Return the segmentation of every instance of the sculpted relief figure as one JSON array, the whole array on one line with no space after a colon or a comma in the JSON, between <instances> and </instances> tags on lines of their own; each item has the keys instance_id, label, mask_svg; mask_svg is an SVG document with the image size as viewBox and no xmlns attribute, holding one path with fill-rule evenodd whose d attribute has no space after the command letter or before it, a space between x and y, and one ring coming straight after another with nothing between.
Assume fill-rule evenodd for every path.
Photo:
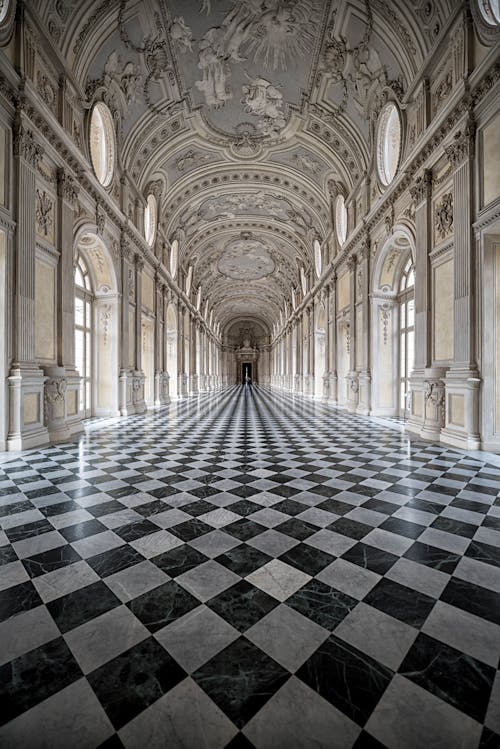
<instances>
[{"instance_id":1,"label":"sculpted relief figure","mask_svg":"<svg viewBox=\"0 0 500 749\"><path fill-rule=\"evenodd\" d=\"M241 101L245 106L245 112L262 118L257 127L264 135L269 135L282 129L286 123L285 115L281 109L283 102L283 96L279 90L271 83L263 78L256 78L249 81L249 84L243 86L243 97Z\"/></svg>"},{"instance_id":2,"label":"sculpted relief figure","mask_svg":"<svg viewBox=\"0 0 500 749\"><path fill-rule=\"evenodd\" d=\"M173 19L173 23L170 27L170 33L173 40L177 41L183 51L192 51L192 44L193 42L191 30L186 24L183 17L178 16Z\"/></svg>"}]
</instances>

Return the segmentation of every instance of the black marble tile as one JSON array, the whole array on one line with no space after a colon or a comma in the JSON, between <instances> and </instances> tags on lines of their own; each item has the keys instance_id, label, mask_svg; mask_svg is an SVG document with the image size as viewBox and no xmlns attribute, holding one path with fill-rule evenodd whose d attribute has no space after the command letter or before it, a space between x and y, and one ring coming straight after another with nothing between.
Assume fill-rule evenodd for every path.
<instances>
[{"instance_id":1,"label":"black marble tile","mask_svg":"<svg viewBox=\"0 0 500 749\"><path fill-rule=\"evenodd\" d=\"M319 549L313 547L306 544L300 543L280 556L280 560L289 564L312 576L316 575L327 566L334 561L335 557Z\"/></svg>"},{"instance_id":2,"label":"black marble tile","mask_svg":"<svg viewBox=\"0 0 500 749\"><path fill-rule=\"evenodd\" d=\"M179 490L176 488L166 484L165 486L154 489L148 491L149 494L159 499L164 499L175 494L179 493Z\"/></svg>"},{"instance_id":3,"label":"black marble tile","mask_svg":"<svg viewBox=\"0 0 500 749\"><path fill-rule=\"evenodd\" d=\"M480 742L478 749L500 749L500 735L494 732L485 726L482 732Z\"/></svg>"},{"instance_id":4,"label":"black marble tile","mask_svg":"<svg viewBox=\"0 0 500 749\"><path fill-rule=\"evenodd\" d=\"M118 730L151 704L156 701L183 680L187 674L154 638L150 637L92 672L87 678L113 725Z\"/></svg>"},{"instance_id":5,"label":"black marble tile","mask_svg":"<svg viewBox=\"0 0 500 749\"><path fill-rule=\"evenodd\" d=\"M376 739L367 732L363 730L357 739L352 748L353 749L386 749L386 746L382 744Z\"/></svg>"},{"instance_id":6,"label":"black marble tile","mask_svg":"<svg viewBox=\"0 0 500 749\"><path fill-rule=\"evenodd\" d=\"M203 554L188 544L184 544L150 559L153 563L171 577L174 578L206 562L208 558Z\"/></svg>"},{"instance_id":7,"label":"black marble tile","mask_svg":"<svg viewBox=\"0 0 500 749\"><path fill-rule=\"evenodd\" d=\"M128 484L125 486L109 490L106 493L115 499L119 499L123 497L127 497L135 494L139 492L139 489L130 485Z\"/></svg>"},{"instance_id":8,"label":"black marble tile","mask_svg":"<svg viewBox=\"0 0 500 749\"><path fill-rule=\"evenodd\" d=\"M301 541L307 538L318 531L318 527L294 517L274 527L274 530Z\"/></svg>"},{"instance_id":9,"label":"black marble tile","mask_svg":"<svg viewBox=\"0 0 500 749\"><path fill-rule=\"evenodd\" d=\"M246 541L251 538L267 530L266 527L246 518L242 518L224 527L223 531L242 541ZM231 506L227 509L232 510Z\"/></svg>"},{"instance_id":10,"label":"black marble tile","mask_svg":"<svg viewBox=\"0 0 500 749\"><path fill-rule=\"evenodd\" d=\"M214 528L196 517L194 519L174 526L169 528L169 532L184 541L190 541L214 530Z\"/></svg>"},{"instance_id":11,"label":"black marble tile","mask_svg":"<svg viewBox=\"0 0 500 749\"><path fill-rule=\"evenodd\" d=\"M356 508L353 505L343 502L340 500L328 499L318 505L318 508L332 513L336 515L342 516L352 511ZM317 493L314 488L314 493Z\"/></svg>"},{"instance_id":12,"label":"black marble tile","mask_svg":"<svg viewBox=\"0 0 500 749\"><path fill-rule=\"evenodd\" d=\"M350 718L360 725L365 724L391 681L393 672L370 657L343 641L331 635L302 666L295 675Z\"/></svg>"},{"instance_id":13,"label":"black marble tile","mask_svg":"<svg viewBox=\"0 0 500 749\"><path fill-rule=\"evenodd\" d=\"M0 667L0 726L6 723L82 677L82 672L63 638L59 637L27 653ZM40 746L33 735L33 746Z\"/></svg>"},{"instance_id":14,"label":"black marble tile","mask_svg":"<svg viewBox=\"0 0 500 749\"><path fill-rule=\"evenodd\" d=\"M272 506L272 509L286 514L292 516L294 516L304 512L304 504L292 499L285 499L284 501L280 502ZM270 492L275 493L274 488Z\"/></svg>"},{"instance_id":15,"label":"black marble tile","mask_svg":"<svg viewBox=\"0 0 500 749\"><path fill-rule=\"evenodd\" d=\"M4 590L0 591L0 621L4 621L15 615L29 610L42 604L42 600L30 580L26 582L12 586Z\"/></svg>"},{"instance_id":16,"label":"black marble tile","mask_svg":"<svg viewBox=\"0 0 500 749\"><path fill-rule=\"evenodd\" d=\"M27 500L22 501L13 503L2 506L0 504L0 517L10 517L10 516L34 509L33 504Z\"/></svg>"},{"instance_id":17,"label":"black marble tile","mask_svg":"<svg viewBox=\"0 0 500 749\"><path fill-rule=\"evenodd\" d=\"M231 488L228 492L242 499L248 498L260 492L258 489L247 485L242 485L235 488Z\"/></svg>"},{"instance_id":18,"label":"black marble tile","mask_svg":"<svg viewBox=\"0 0 500 749\"><path fill-rule=\"evenodd\" d=\"M437 548L433 546L416 541L403 555L405 558L448 574L452 574L461 558L461 555Z\"/></svg>"},{"instance_id":19,"label":"black marble tile","mask_svg":"<svg viewBox=\"0 0 500 749\"><path fill-rule=\"evenodd\" d=\"M241 732L238 732L234 738L223 748L226 749L256 749L255 745L250 742Z\"/></svg>"},{"instance_id":20,"label":"black marble tile","mask_svg":"<svg viewBox=\"0 0 500 749\"><path fill-rule=\"evenodd\" d=\"M486 515L482 523L482 527L490 528L495 530L500 531L500 516Z\"/></svg>"},{"instance_id":21,"label":"black marble tile","mask_svg":"<svg viewBox=\"0 0 500 749\"><path fill-rule=\"evenodd\" d=\"M58 503L39 508L42 514L46 517L50 517L70 512L76 511L82 509L80 505L76 502L72 500L68 500L66 501L62 501Z\"/></svg>"},{"instance_id":22,"label":"black marble tile","mask_svg":"<svg viewBox=\"0 0 500 749\"><path fill-rule=\"evenodd\" d=\"M102 578L106 577L127 568L144 561L144 557L139 552L129 545L124 545L104 552L86 559L86 561L98 575Z\"/></svg>"},{"instance_id":23,"label":"black marble tile","mask_svg":"<svg viewBox=\"0 0 500 749\"><path fill-rule=\"evenodd\" d=\"M495 546L477 541L472 541L467 550L465 555L473 559L498 567L500 567L500 548Z\"/></svg>"},{"instance_id":24,"label":"black marble tile","mask_svg":"<svg viewBox=\"0 0 500 749\"><path fill-rule=\"evenodd\" d=\"M125 541L130 542L159 531L159 527L147 519L139 520L113 529L113 532Z\"/></svg>"},{"instance_id":25,"label":"black marble tile","mask_svg":"<svg viewBox=\"0 0 500 749\"><path fill-rule=\"evenodd\" d=\"M18 556L14 550L11 546L5 546L0 548L0 566L2 566L18 560Z\"/></svg>"},{"instance_id":26,"label":"black marble tile","mask_svg":"<svg viewBox=\"0 0 500 749\"><path fill-rule=\"evenodd\" d=\"M40 553L31 557L24 558L22 561L24 567L30 578L34 578L49 573L62 567L67 566L81 559L80 555L68 544Z\"/></svg>"},{"instance_id":27,"label":"black marble tile","mask_svg":"<svg viewBox=\"0 0 500 749\"><path fill-rule=\"evenodd\" d=\"M88 507L85 509L96 518L117 512L125 510L125 505L116 500L111 500L106 502Z\"/></svg>"},{"instance_id":28,"label":"black marble tile","mask_svg":"<svg viewBox=\"0 0 500 749\"><path fill-rule=\"evenodd\" d=\"M280 485L270 488L268 491L273 494L284 498L288 500L295 495L302 491L302 490L286 484ZM293 512L288 514L294 514Z\"/></svg>"},{"instance_id":29,"label":"black marble tile","mask_svg":"<svg viewBox=\"0 0 500 749\"><path fill-rule=\"evenodd\" d=\"M477 530L477 526L450 518L440 516L430 526L442 531L462 536L468 538L472 538Z\"/></svg>"},{"instance_id":30,"label":"black marble tile","mask_svg":"<svg viewBox=\"0 0 500 749\"><path fill-rule=\"evenodd\" d=\"M60 490L55 486L50 485L37 489L27 490L23 493L30 499L38 499L51 496L49 495L59 494Z\"/></svg>"},{"instance_id":31,"label":"black marble tile","mask_svg":"<svg viewBox=\"0 0 500 749\"><path fill-rule=\"evenodd\" d=\"M398 557L390 553L368 545L364 544L360 542L344 553L341 558L382 575L386 573L395 563L398 559Z\"/></svg>"},{"instance_id":32,"label":"black marble tile","mask_svg":"<svg viewBox=\"0 0 500 749\"><path fill-rule=\"evenodd\" d=\"M90 585L68 594L46 604L49 611L62 633L66 632L122 604L121 602L101 580Z\"/></svg>"},{"instance_id":33,"label":"black marble tile","mask_svg":"<svg viewBox=\"0 0 500 749\"><path fill-rule=\"evenodd\" d=\"M170 623L176 620L193 609L200 605L200 601L172 580L151 590L128 602L127 605L134 614L151 632L155 632Z\"/></svg>"},{"instance_id":34,"label":"black marble tile","mask_svg":"<svg viewBox=\"0 0 500 749\"><path fill-rule=\"evenodd\" d=\"M170 506L165 502L159 499L149 502L133 507L134 511L146 518L162 513L170 509Z\"/></svg>"},{"instance_id":35,"label":"black marble tile","mask_svg":"<svg viewBox=\"0 0 500 749\"><path fill-rule=\"evenodd\" d=\"M6 529L5 533L10 542L13 543L31 537L41 535L45 533L54 531L54 528L49 521L45 519L42 519L31 523L21 525Z\"/></svg>"},{"instance_id":36,"label":"black marble tile","mask_svg":"<svg viewBox=\"0 0 500 749\"><path fill-rule=\"evenodd\" d=\"M406 521L398 518L390 517L379 526L382 529L407 538L416 539L426 530L426 526L424 526Z\"/></svg>"},{"instance_id":37,"label":"black marble tile","mask_svg":"<svg viewBox=\"0 0 500 749\"><path fill-rule=\"evenodd\" d=\"M483 514L487 514L489 510L490 505L483 502L475 501L468 499L457 497L450 503L450 507L455 507L469 511L475 512Z\"/></svg>"},{"instance_id":38,"label":"black marble tile","mask_svg":"<svg viewBox=\"0 0 500 749\"><path fill-rule=\"evenodd\" d=\"M209 485L204 485L187 491L195 497L197 497L200 499L206 499L215 494L219 493L219 490Z\"/></svg>"},{"instance_id":39,"label":"black marble tile","mask_svg":"<svg viewBox=\"0 0 500 749\"><path fill-rule=\"evenodd\" d=\"M373 498L362 504L364 508L390 516L399 509L399 505L394 503L382 500L382 499Z\"/></svg>"},{"instance_id":40,"label":"black marble tile","mask_svg":"<svg viewBox=\"0 0 500 749\"><path fill-rule=\"evenodd\" d=\"M500 625L500 593L479 586L457 578L452 577L441 595L440 600L469 612L477 616Z\"/></svg>"},{"instance_id":41,"label":"black marble tile","mask_svg":"<svg viewBox=\"0 0 500 749\"><path fill-rule=\"evenodd\" d=\"M326 629L332 631L350 612L358 603L356 599L317 580L313 579L307 583L298 591L286 600L286 604Z\"/></svg>"},{"instance_id":42,"label":"black marble tile","mask_svg":"<svg viewBox=\"0 0 500 749\"><path fill-rule=\"evenodd\" d=\"M241 637L220 652L206 664L193 673L193 678L215 703L233 722L238 728L242 728L285 683L290 676L288 672L262 651L243 637Z\"/></svg>"},{"instance_id":43,"label":"black marble tile","mask_svg":"<svg viewBox=\"0 0 500 749\"><path fill-rule=\"evenodd\" d=\"M326 527L332 531L349 537L355 539L360 540L373 530L373 527L366 524L343 517L341 517Z\"/></svg>"},{"instance_id":44,"label":"black marble tile","mask_svg":"<svg viewBox=\"0 0 500 749\"><path fill-rule=\"evenodd\" d=\"M244 577L271 561L272 557L255 548L243 543L216 558L216 561L242 577ZM225 532L228 529L224 528Z\"/></svg>"},{"instance_id":45,"label":"black marble tile","mask_svg":"<svg viewBox=\"0 0 500 749\"><path fill-rule=\"evenodd\" d=\"M399 673L479 722L484 720L496 671L493 667L485 664L423 633L419 633L399 669Z\"/></svg>"},{"instance_id":46,"label":"black marble tile","mask_svg":"<svg viewBox=\"0 0 500 749\"><path fill-rule=\"evenodd\" d=\"M94 519L63 528L58 531L68 542L74 542L108 530L107 527L97 520Z\"/></svg>"},{"instance_id":47,"label":"black marble tile","mask_svg":"<svg viewBox=\"0 0 500 749\"><path fill-rule=\"evenodd\" d=\"M115 733L108 739L97 747L97 749L124 749L124 746L119 737L118 734Z\"/></svg>"},{"instance_id":48,"label":"black marble tile","mask_svg":"<svg viewBox=\"0 0 500 749\"><path fill-rule=\"evenodd\" d=\"M65 494L74 499L82 498L93 495L97 495L98 491L93 485L88 486L80 487L79 488L66 490ZM105 481L113 480L113 477L109 476L103 477L98 477L92 480L93 484L103 483Z\"/></svg>"},{"instance_id":49,"label":"black marble tile","mask_svg":"<svg viewBox=\"0 0 500 749\"><path fill-rule=\"evenodd\" d=\"M278 601L246 581L242 580L208 601L207 605L239 631L244 632L257 622L278 605Z\"/></svg>"},{"instance_id":50,"label":"black marble tile","mask_svg":"<svg viewBox=\"0 0 500 749\"><path fill-rule=\"evenodd\" d=\"M383 578L375 586L365 597L363 602L376 608L414 627L419 628L423 625L435 604L436 600L424 594L409 588L391 580Z\"/></svg>"},{"instance_id":51,"label":"black marble tile","mask_svg":"<svg viewBox=\"0 0 500 749\"><path fill-rule=\"evenodd\" d=\"M195 517L199 516L212 511L218 507L209 502L203 500L199 500L182 506L182 511L187 513Z\"/></svg>"}]
</instances>

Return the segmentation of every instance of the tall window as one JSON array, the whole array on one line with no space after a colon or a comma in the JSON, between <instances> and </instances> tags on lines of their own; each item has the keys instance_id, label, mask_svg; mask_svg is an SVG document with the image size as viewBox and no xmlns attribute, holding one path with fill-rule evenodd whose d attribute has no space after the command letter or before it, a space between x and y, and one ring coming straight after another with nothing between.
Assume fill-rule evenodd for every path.
<instances>
[{"instance_id":1,"label":"tall window","mask_svg":"<svg viewBox=\"0 0 500 749\"><path fill-rule=\"evenodd\" d=\"M411 255L403 271L400 283L399 297L400 305L400 412L401 416L408 416L409 412L408 395L410 391L410 387L409 378L413 369L414 363L414 322L415 318L414 299L414 270L412 264Z\"/></svg>"},{"instance_id":2,"label":"tall window","mask_svg":"<svg viewBox=\"0 0 500 749\"><path fill-rule=\"evenodd\" d=\"M91 415L92 330L92 307L93 297L90 277L84 260L80 257L78 261L75 273L75 361L76 367L81 377L80 390L79 409L86 418Z\"/></svg>"}]
</instances>

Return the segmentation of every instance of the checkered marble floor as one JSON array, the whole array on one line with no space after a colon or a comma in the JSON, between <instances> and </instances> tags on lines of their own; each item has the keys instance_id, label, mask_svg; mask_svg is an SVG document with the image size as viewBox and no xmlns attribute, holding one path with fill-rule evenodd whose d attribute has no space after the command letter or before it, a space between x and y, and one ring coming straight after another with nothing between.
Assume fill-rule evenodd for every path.
<instances>
[{"instance_id":1,"label":"checkered marble floor","mask_svg":"<svg viewBox=\"0 0 500 749\"><path fill-rule=\"evenodd\" d=\"M81 441L8 457L0 466L0 747L25 749L162 748L207 749L376 749L492 749L500 746L500 468L485 457L409 439L400 430L314 402L249 386L172 404L167 409L116 421L90 422Z\"/></svg>"}]
</instances>

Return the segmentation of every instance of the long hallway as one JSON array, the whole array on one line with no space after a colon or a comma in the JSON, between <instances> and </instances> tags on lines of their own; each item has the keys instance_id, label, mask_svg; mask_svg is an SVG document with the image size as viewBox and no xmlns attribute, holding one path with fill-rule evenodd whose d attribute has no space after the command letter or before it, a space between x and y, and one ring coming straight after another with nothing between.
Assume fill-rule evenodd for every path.
<instances>
[{"instance_id":1,"label":"long hallway","mask_svg":"<svg viewBox=\"0 0 500 749\"><path fill-rule=\"evenodd\" d=\"M408 438L401 430L306 399L246 386L170 404L167 408L127 418L88 422L81 440L10 456L0 465L0 561L1 747L29 749L159 748L212 749L363 749L390 748L483 749L500 745L500 468L473 454Z\"/></svg>"}]
</instances>

